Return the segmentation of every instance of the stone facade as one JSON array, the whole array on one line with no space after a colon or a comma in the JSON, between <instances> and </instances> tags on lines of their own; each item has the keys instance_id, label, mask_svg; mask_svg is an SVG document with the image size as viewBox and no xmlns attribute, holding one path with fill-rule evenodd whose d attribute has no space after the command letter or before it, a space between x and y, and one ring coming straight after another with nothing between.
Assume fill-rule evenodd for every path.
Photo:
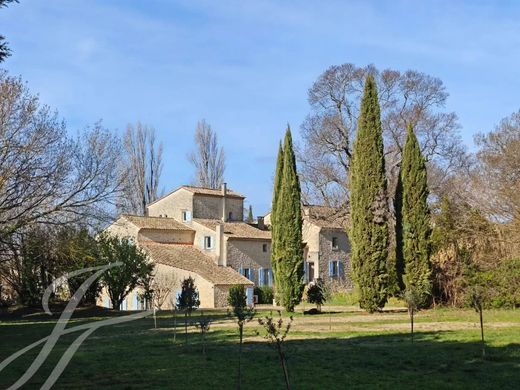
<instances>
[{"instance_id":1,"label":"stone facade","mask_svg":"<svg viewBox=\"0 0 520 390\"><path fill-rule=\"evenodd\" d=\"M308 283L319 278L325 281L331 282L339 287L350 289L352 285L350 274L351 267L350 260L350 255L351 249L346 230L347 219L339 210L321 206L303 206L302 210L303 216L302 237L305 245L304 249L305 269L305 281ZM271 224L271 216L269 212L264 218L264 222L267 226ZM331 268L330 262L336 262ZM333 248L333 240L335 244Z\"/></svg>"},{"instance_id":2,"label":"stone facade","mask_svg":"<svg viewBox=\"0 0 520 390\"><path fill-rule=\"evenodd\" d=\"M269 276L266 281L264 276L259 276L259 272L267 269L271 270L270 259L270 253L271 247L270 240L235 240L227 239L227 265L236 270L242 271L244 275L244 269L250 269L249 279L257 286L262 284L260 279L264 278L263 285L269 284Z\"/></svg>"},{"instance_id":3,"label":"stone facade","mask_svg":"<svg viewBox=\"0 0 520 390\"><path fill-rule=\"evenodd\" d=\"M207 219L222 219L223 215L222 205L223 197L214 196L210 196L195 194L193 198L193 214L194 218ZM226 221L243 221L243 199L237 198L226 197Z\"/></svg>"},{"instance_id":4,"label":"stone facade","mask_svg":"<svg viewBox=\"0 0 520 390\"><path fill-rule=\"evenodd\" d=\"M148 216L165 216L173 218L179 221L183 221L182 212L187 210L189 211L193 211L193 193L183 188L177 190L151 204L147 206Z\"/></svg>"},{"instance_id":5,"label":"stone facade","mask_svg":"<svg viewBox=\"0 0 520 390\"><path fill-rule=\"evenodd\" d=\"M191 245L193 241L194 232L185 231L176 231L156 229L140 229L137 237L139 242L145 242L149 241L161 243L184 244Z\"/></svg>"},{"instance_id":6,"label":"stone facade","mask_svg":"<svg viewBox=\"0 0 520 390\"><path fill-rule=\"evenodd\" d=\"M320 247L318 265L319 273L319 277L324 280L333 282L343 287L352 288L352 284L350 276L350 244L347 236L345 232L337 229L329 229L323 228L320 230L319 237ZM329 261L337 261L341 263L341 268L337 275L333 276L329 275ZM337 246L333 248L333 238Z\"/></svg>"}]
</instances>

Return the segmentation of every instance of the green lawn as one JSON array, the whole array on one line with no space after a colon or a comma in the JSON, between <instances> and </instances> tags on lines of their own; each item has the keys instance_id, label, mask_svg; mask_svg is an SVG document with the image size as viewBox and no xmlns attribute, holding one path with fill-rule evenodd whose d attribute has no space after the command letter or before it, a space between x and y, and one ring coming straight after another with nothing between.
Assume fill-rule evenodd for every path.
<instances>
[{"instance_id":1,"label":"green lawn","mask_svg":"<svg viewBox=\"0 0 520 390\"><path fill-rule=\"evenodd\" d=\"M417 317L415 344L409 340L407 314L396 309L380 314L367 314L350 307L330 307L334 313L311 316L297 313L286 344L291 381L294 389L409 388L467 388L474 389L497 388L501 389L520 388L520 311L495 310L485 312L487 347L486 360L481 359L480 333L477 314L468 310L435 309L419 313ZM55 388L101 388L106 387L123 389L162 388L193 389L236 389L237 337L236 326L227 318L225 311L210 311L214 319L208 338L206 359L201 355L201 340L195 328L190 329L188 346L184 345L182 316L179 320L177 338L174 343L172 313L160 313L157 330L153 328L153 320L148 318L96 330L81 346L57 383ZM244 347L242 389L284 388L283 376L275 352L257 332L261 330L255 320L246 325L246 341ZM25 346L51 333L56 319L39 314L28 315L3 315L0 319L0 361ZM75 333L62 337L49 358L26 387L39 388L68 346L80 333ZM22 375L38 353L38 348L18 359L0 373L0 388L6 388ZM69 326L126 314L97 310L80 312ZM268 313L260 311L258 316Z\"/></svg>"}]
</instances>

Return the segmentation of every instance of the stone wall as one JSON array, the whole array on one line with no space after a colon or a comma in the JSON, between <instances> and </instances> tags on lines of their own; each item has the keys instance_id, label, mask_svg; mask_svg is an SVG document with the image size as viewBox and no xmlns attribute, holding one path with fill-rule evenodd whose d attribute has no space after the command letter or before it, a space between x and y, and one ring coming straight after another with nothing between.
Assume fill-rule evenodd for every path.
<instances>
[{"instance_id":1,"label":"stone wall","mask_svg":"<svg viewBox=\"0 0 520 390\"><path fill-rule=\"evenodd\" d=\"M194 232L186 231L165 230L155 229L142 229L139 231L138 238L139 242L149 242L151 241L161 243L191 244L193 243Z\"/></svg>"},{"instance_id":2,"label":"stone wall","mask_svg":"<svg viewBox=\"0 0 520 390\"><path fill-rule=\"evenodd\" d=\"M319 277L326 281L332 281L346 288L352 288L352 282L350 278L350 244L347 235L344 231L337 229L328 229L322 228L320 232L320 245L319 268ZM342 261L344 273L339 277L329 277L329 261ZM334 249L332 245L333 236L337 238L338 248Z\"/></svg>"},{"instance_id":3,"label":"stone wall","mask_svg":"<svg viewBox=\"0 0 520 390\"><path fill-rule=\"evenodd\" d=\"M194 246L206 255L210 257L217 263L217 256L218 254L216 250L217 246L217 240L218 238L215 231L195 221L193 221L190 226L192 228L195 230L195 234L193 244ZM208 236L212 237L213 247L210 249L204 249L204 237Z\"/></svg>"},{"instance_id":4,"label":"stone wall","mask_svg":"<svg viewBox=\"0 0 520 390\"><path fill-rule=\"evenodd\" d=\"M128 237L137 240L139 229L138 227L132 224L122 217L116 221L106 228L105 230L108 234L116 236L120 238L124 238Z\"/></svg>"},{"instance_id":5,"label":"stone wall","mask_svg":"<svg viewBox=\"0 0 520 390\"><path fill-rule=\"evenodd\" d=\"M256 284L258 284L258 272L259 268L271 268L270 259L271 244L269 240L249 240L227 239L227 265L238 271L242 268L252 268L253 270L252 281ZM263 252L263 244L267 244L267 252Z\"/></svg>"},{"instance_id":6,"label":"stone wall","mask_svg":"<svg viewBox=\"0 0 520 390\"><path fill-rule=\"evenodd\" d=\"M194 218L209 219L222 219L222 197L218 196L208 196L199 194L195 194L193 201L193 212ZM234 198L226 197L226 219L230 211L232 214L232 221L243 221L243 199L232 197Z\"/></svg>"},{"instance_id":7,"label":"stone wall","mask_svg":"<svg viewBox=\"0 0 520 390\"><path fill-rule=\"evenodd\" d=\"M186 210L193 212L193 193L185 189L181 188L176 191L168 195L147 207L148 215L157 217L162 215L182 221L182 212Z\"/></svg>"}]
</instances>

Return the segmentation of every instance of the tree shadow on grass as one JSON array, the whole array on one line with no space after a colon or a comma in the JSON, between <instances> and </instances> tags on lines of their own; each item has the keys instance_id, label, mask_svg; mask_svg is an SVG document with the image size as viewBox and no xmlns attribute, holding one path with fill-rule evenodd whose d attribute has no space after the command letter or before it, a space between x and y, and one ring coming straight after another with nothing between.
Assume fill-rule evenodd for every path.
<instances>
[{"instance_id":1,"label":"tree shadow on grass","mask_svg":"<svg viewBox=\"0 0 520 390\"><path fill-rule=\"evenodd\" d=\"M291 382L295 388L390 388L394 389L419 388L423 389L456 388L516 388L520 382L520 344L516 343L502 346L487 346L486 351L486 359L481 359L481 342L463 342L450 340L454 336L451 331L441 332L417 333L413 345L407 334L400 333L368 336L356 336L349 338L336 338L293 340L287 339L286 346ZM269 386L269 382L259 378L257 373L266 370L266 365L270 366L269 371L276 375L276 386L282 388L284 384L281 368L277 364L275 351L268 348L267 343L259 342L249 342L244 345L245 363L245 375L251 388L263 388L259 385ZM226 335L226 341L230 341L230 335Z\"/></svg>"},{"instance_id":2,"label":"tree shadow on grass","mask_svg":"<svg viewBox=\"0 0 520 390\"><path fill-rule=\"evenodd\" d=\"M481 345L478 339L478 330L456 330L439 332L417 332L413 345L407 333L394 333L326 338L314 338L295 333L289 335L285 345L287 353L290 379L294 389L341 389L364 388L412 389L471 388L480 389L503 388L517 388L520 381L520 343L507 343L500 340L488 340L505 345L487 347L485 360L481 358ZM207 336L207 357L202 356L201 337L193 328L189 335L189 344L185 347L180 324L177 342L173 343L171 329L165 328L163 332L152 332L150 319L145 319L115 327L108 327L95 332L78 351L55 388L87 388L109 386L122 389L139 388L186 388L195 389L218 388L226 389L235 387L238 333L236 328L210 330ZM284 378L276 353L260 336L254 336L253 327L245 327L249 330L243 357L243 389L271 389L284 388ZM24 326L6 326L4 337L16 332L16 336L1 341L12 350L24 347L37 333L46 331L40 325L49 327L53 324L31 322ZM74 336L70 336L59 344L43 370L30 383L38 388ZM13 383L32 361L30 356L0 374L0 388ZM504 332L510 340L516 329L501 329L498 334ZM475 335L475 341L456 341L467 337ZM226 314L215 312L220 319Z\"/></svg>"}]
</instances>

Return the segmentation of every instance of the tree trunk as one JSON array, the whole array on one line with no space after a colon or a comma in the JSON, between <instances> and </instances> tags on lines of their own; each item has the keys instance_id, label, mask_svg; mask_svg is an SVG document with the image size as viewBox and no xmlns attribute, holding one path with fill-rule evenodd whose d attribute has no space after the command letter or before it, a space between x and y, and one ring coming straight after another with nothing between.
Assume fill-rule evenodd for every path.
<instances>
[{"instance_id":1,"label":"tree trunk","mask_svg":"<svg viewBox=\"0 0 520 390\"><path fill-rule=\"evenodd\" d=\"M485 355L485 341L484 336L483 317L483 311L481 307L479 311L480 321L481 332L482 350L482 356L484 359Z\"/></svg>"},{"instance_id":2,"label":"tree trunk","mask_svg":"<svg viewBox=\"0 0 520 390\"><path fill-rule=\"evenodd\" d=\"M175 343L176 341L177 325L177 310L175 306L174 311L174 332L173 339Z\"/></svg>"},{"instance_id":3,"label":"tree trunk","mask_svg":"<svg viewBox=\"0 0 520 390\"><path fill-rule=\"evenodd\" d=\"M203 330L201 330L202 334L202 352L204 357L206 356L205 341L205 331Z\"/></svg>"},{"instance_id":4,"label":"tree trunk","mask_svg":"<svg viewBox=\"0 0 520 390\"><path fill-rule=\"evenodd\" d=\"M187 311L185 311L185 343L187 346L188 342L188 336L187 329L188 325L187 323L188 315Z\"/></svg>"},{"instance_id":5,"label":"tree trunk","mask_svg":"<svg viewBox=\"0 0 520 390\"><path fill-rule=\"evenodd\" d=\"M243 324L239 322L239 347L238 366L238 370L237 385L237 389L241 389L241 356L242 350L243 330Z\"/></svg>"},{"instance_id":6,"label":"tree trunk","mask_svg":"<svg viewBox=\"0 0 520 390\"><path fill-rule=\"evenodd\" d=\"M414 341L414 311L413 308L410 312L411 328L411 338L412 344Z\"/></svg>"},{"instance_id":7,"label":"tree trunk","mask_svg":"<svg viewBox=\"0 0 520 390\"><path fill-rule=\"evenodd\" d=\"M281 349L281 347L280 343L277 343L277 347L281 365L283 370L284 376L285 381L287 390L289 390L291 389L290 384L287 366L286 364L285 357Z\"/></svg>"}]
</instances>

